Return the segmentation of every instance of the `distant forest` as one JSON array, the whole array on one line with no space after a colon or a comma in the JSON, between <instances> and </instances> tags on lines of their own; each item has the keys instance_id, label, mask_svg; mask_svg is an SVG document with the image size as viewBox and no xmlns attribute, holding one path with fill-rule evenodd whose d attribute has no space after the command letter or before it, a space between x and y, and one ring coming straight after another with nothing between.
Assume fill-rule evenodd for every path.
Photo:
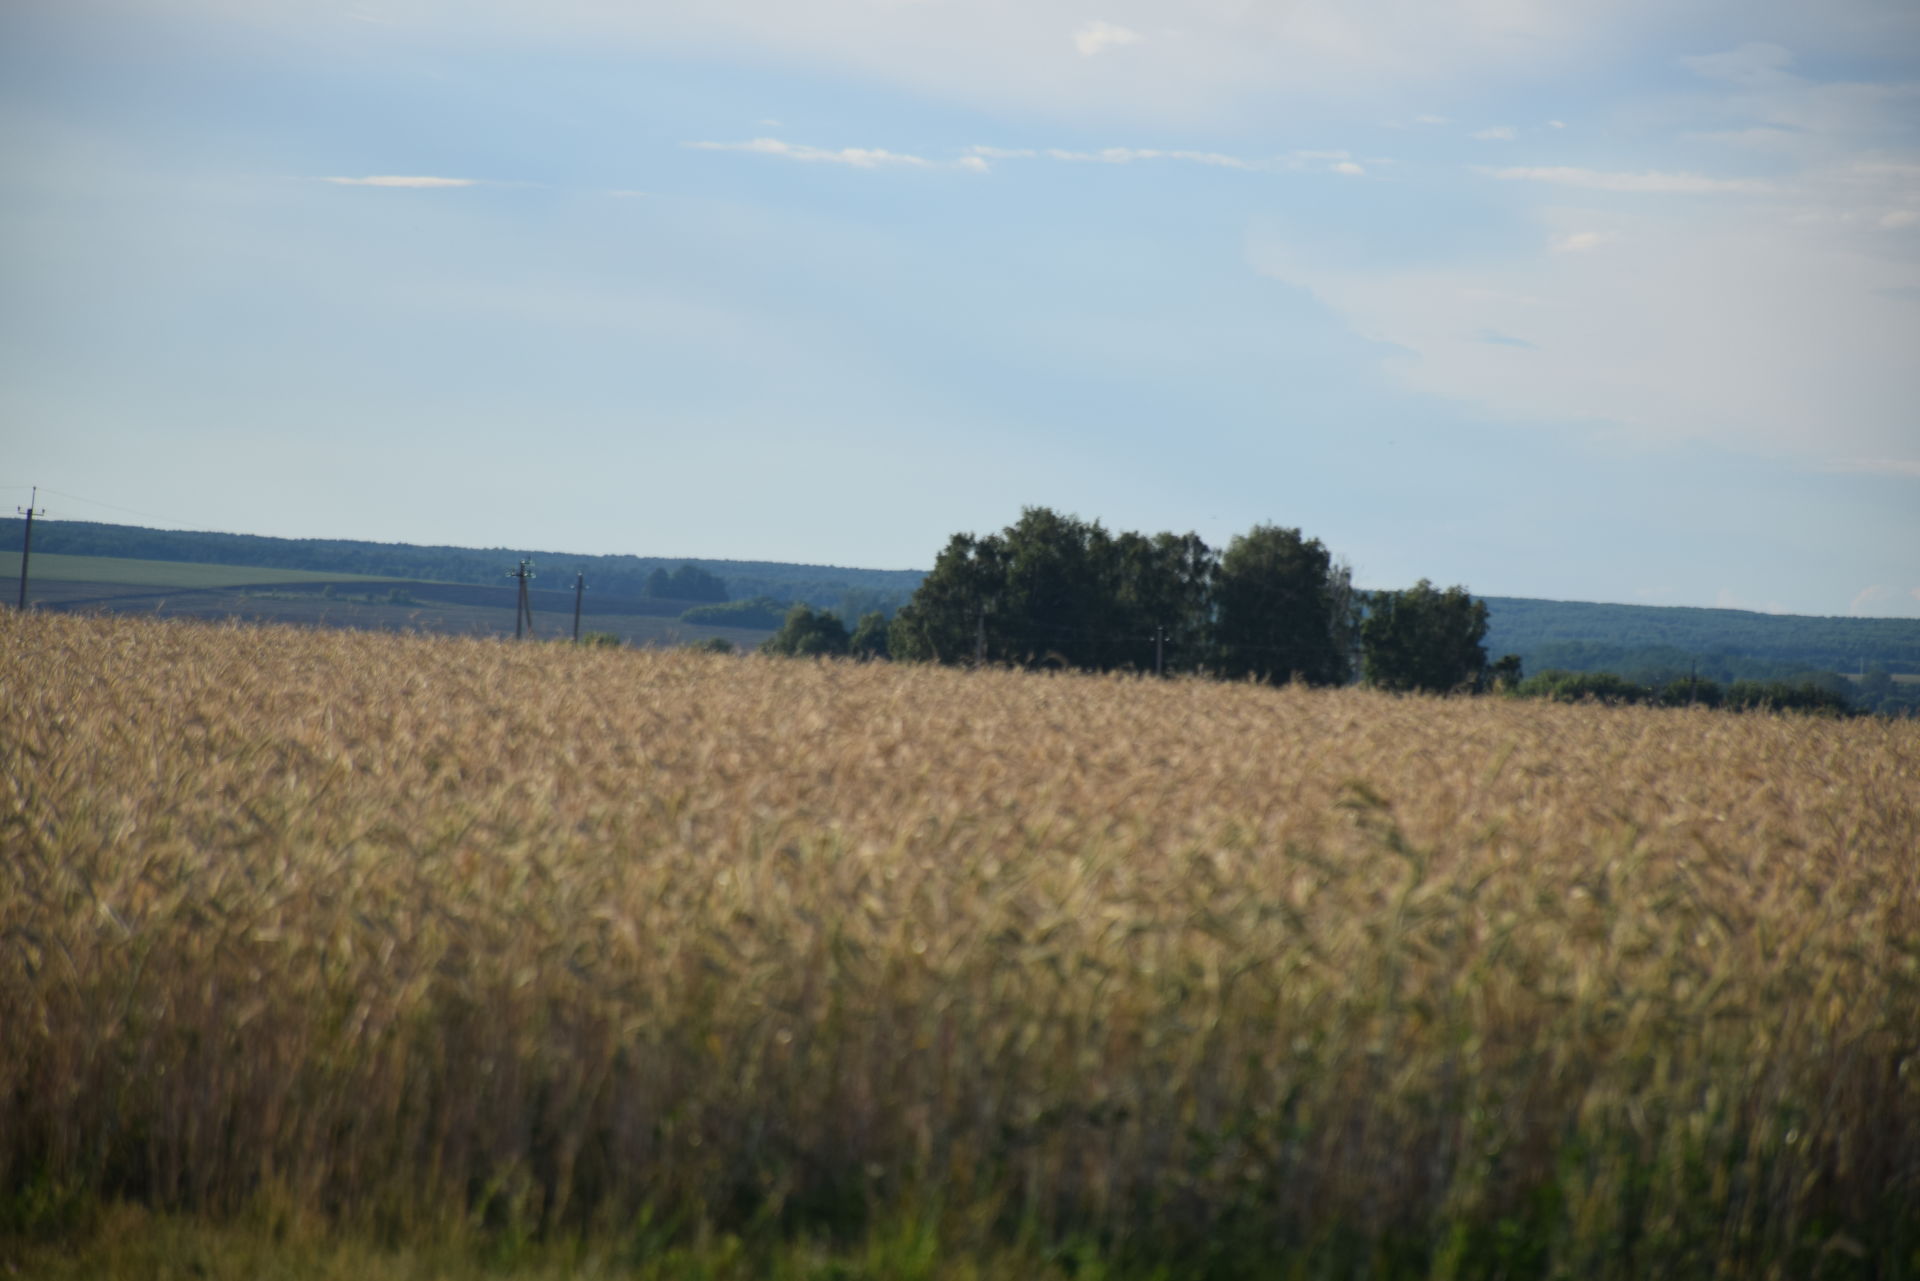
<instances>
[{"instance_id":1,"label":"distant forest","mask_svg":"<svg viewBox=\"0 0 1920 1281\"><path fill-rule=\"evenodd\" d=\"M581 571L601 598L658 596L660 583L691 566L720 580L737 613L763 626L785 604L800 603L835 612L849 624L872 611L891 616L912 597L925 572L714 559L581 554L506 548L486 549L161 530L91 522L40 520L34 524L34 550L40 552L363 574L474 585L497 585L523 555L553 587ZM1487 653L1519 655L1527 671L1610 672L1635 681L1662 682L1689 675L1718 682L1798 679L1814 673L1839 673L1853 678L1920 675L1920 620L1768 615L1734 610L1488 597ZM0 551L20 550L23 523L17 518L0 519ZM1920 688L1910 683L1895 687L1899 696Z\"/></svg>"},{"instance_id":2,"label":"distant forest","mask_svg":"<svg viewBox=\"0 0 1920 1281\"><path fill-rule=\"evenodd\" d=\"M1721 679L1783 675L1789 672L1754 670L1765 665L1795 671L1811 669L1857 674L1878 664L1893 673L1920 673L1920 620L1759 614L1738 610L1592 603L1489 597L1490 625L1486 644L1491 652L1520 652L1531 667L1589 671L1675 670L1684 674L1690 661L1700 663L1700 675Z\"/></svg>"},{"instance_id":3,"label":"distant forest","mask_svg":"<svg viewBox=\"0 0 1920 1281\"><path fill-rule=\"evenodd\" d=\"M523 558L533 561L536 574L570 581L576 572L586 574L595 591L611 596L646 597L655 572L673 573L688 565L720 578L732 598L763 596L825 608L890 611L910 597L923 576L922 572L680 557L582 554L507 548L480 549L335 539L293 539L237 534L161 530L92 522L37 520L34 527L34 552L278 568L479 585L495 585ZM21 549L24 521L10 517L0 522L0 552Z\"/></svg>"}]
</instances>

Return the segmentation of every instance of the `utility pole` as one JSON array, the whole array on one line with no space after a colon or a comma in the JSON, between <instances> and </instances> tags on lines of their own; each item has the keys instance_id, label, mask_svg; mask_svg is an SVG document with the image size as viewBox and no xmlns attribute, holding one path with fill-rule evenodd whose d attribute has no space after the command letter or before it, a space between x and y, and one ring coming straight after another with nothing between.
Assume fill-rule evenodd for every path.
<instances>
[{"instance_id":1,"label":"utility pole","mask_svg":"<svg viewBox=\"0 0 1920 1281\"><path fill-rule=\"evenodd\" d=\"M29 576L28 568L31 543L32 522L36 514L45 515L44 510L36 511L37 499L37 486L32 488L29 505L25 509L15 508L24 514L25 519L18 600L18 609L24 612L27 605L27 595Z\"/></svg>"},{"instance_id":2,"label":"utility pole","mask_svg":"<svg viewBox=\"0 0 1920 1281\"><path fill-rule=\"evenodd\" d=\"M1164 642L1167 628L1161 625L1155 627L1155 644L1156 648L1155 667L1156 677L1162 677L1164 673Z\"/></svg>"},{"instance_id":3,"label":"utility pole","mask_svg":"<svg viewBox=\"0 0 1920 1281\"><path fill-rule=\"evenodd\" d=\"M524 559L519 562L518 569L505 575L518 580L518 597L516 611L516 641L532 633L533 627L528 582L536 576L532 570L530 561Z\"/></svg>"},{"instance_id":4,"label":"utility pole","mask_svg":"<svg viewBox=\"0 0 1920 1281\"><path fill-rule=\"evenodd\" d=\"M573 641L576 645L580 642L581 634L581 622L582 600L584 589L584 572L576 572L576 595L573 625Z\"/></svg>"}]
</instances>

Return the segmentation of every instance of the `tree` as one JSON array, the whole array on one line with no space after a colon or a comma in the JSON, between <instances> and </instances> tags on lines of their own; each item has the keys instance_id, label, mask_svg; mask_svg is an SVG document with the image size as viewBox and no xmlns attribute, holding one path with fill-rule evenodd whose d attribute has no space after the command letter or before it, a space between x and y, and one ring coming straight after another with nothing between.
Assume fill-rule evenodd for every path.
<instances>
[{"instance_id":1,"label":"tree","mask_svg":"<svg viewBox=\"0 0 1920 1281\"><path fill-rule=\"evenodd\" d=\"M781 629L761 644L761 653L794 657L844 656L848 651L850 639L846 627L836 614L823 610L817 611L804 604L796 604L788 613Z\"/></svg>"},{"instance_id":2,"label":"tree","mask_svg":"<svg viewBox=\"0 0 1920 1281\"><path fill-rule=\"evenodd\" d=\"M850 639L849 652L855 657L863 659L886 659L890 657L889 644L889 622L885 614L879 611L871 611L861 617Z\"/></svg>"},{"instance_id":3,"label":"tree","mask_svg":"<svg viewBox=\"0 0 1920 1281\"><path fill-rule=\"evenodd\" d=\"M1123 637L1118 664L1142 671L1195 671L1206 663L1212 585L1219 558L1197 534L1175 535L1165 531L1151 538L1128 531L1115 537L1114 546L1118 565L1116 627Z\"/></svg>"},{"instance_id":4,"label":"tree","mask_svg":"<svg viewBox=\"0 0 1920 1281\"><path fill-rule=\"evenodd\" d=\"M1365 681L1384 690L1443 693L1478 688L1488 666L1483 642L1487 627L1487 607L1460 585L1440 591L1424 578L1411 589L1370 593L1367 602L1367 613L1360 630Z\"/></svg>"},{"instance_id":5,"label":"tree","mask_svg":"<svg viewBox=\"0 0 1920 1281\"><path fill-rule=\"evenodd\" d=\"M1006 547L999 537L954 534L908 604L896 614L889 629L889 652L897 659L955 664L1000 657L1006 649L999 636L1000 606L1006 590L1005 575Z\"/></svg>"},{"instance_id":6,"label":"tree","mask_svg":"<svg viewBox=\"0 0 1920 1281\"><path fill-rule=\"evenodd\" d=\"M1520 655L1509 653L1489 665L1486 674L1487 686L1495 691L1508 692L1515 691L1524 679L1523 661Z\"/></svg>"},{"instance_id":7,"label":"tree","mask_svg":"<svg viewBox=\"0 0 1920 1281\"><path fill-rule=\"evenodd\" d=\"M1330 553L1317 539L1305 539L1298 529L1263 525L1231 540L1213 578L1213 631L1216 668L1225 677L1284 681L1297 677L1314 684L1343 684L1352 674L1348 637L1352 623L1346 580L1336 572Z\"/></svg>"},{"instance_id":8,"label":"tree","mask_svg":"<svg viewBox=\"0 0 1920 1281\"><path fill-rule=\"evenodd\" d=\"M1075 668L1099 670L1112 666L1125 642L1117 607L1118 565L1114 541L1097 522L1090 523L1040 507L1023 508L1020 520L1003 531L1005 586L998 618L997 638L1005 648L996 656L1023 665L1058 664Z\"/></svg>"}]
</instances>

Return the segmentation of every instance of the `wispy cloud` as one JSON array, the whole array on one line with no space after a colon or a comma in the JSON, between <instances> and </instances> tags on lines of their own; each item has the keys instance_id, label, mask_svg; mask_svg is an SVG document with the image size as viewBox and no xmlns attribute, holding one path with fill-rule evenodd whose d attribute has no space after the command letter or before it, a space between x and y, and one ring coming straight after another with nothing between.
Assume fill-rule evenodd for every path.
<instances>
[{"instance_id":1,"label":"wispy cloud","mask_svg":"<svg viewBox=\"0 0 1920 1281\"><path fill-rule=\"evenodd\" d=\"M1864 615L1872 605L1887 598L1892 594L1885 585L1870 585L1858 593L1849 603L1848 612L1854 615Z\"/></svg>"},{"instance_id":2,"label":"wispy cloud","mask_svg":"<svg viewBox=\"0 0 1920 1281\"><path fill-rule=\"evenodd\" d=\"M1831 460L1826 470L1842 473L1860 473L1899 476L1920 479L1920 459L1853 457L1844 457Z\"/></svg>"},{"instance_id":3,"label":"wispy cloud","mask_svg":"<svg viewBox=\"0 0 1920 1281\"><path fill-rule=\"evenodd\" d=\"M1044 147L1007 147L985 144L972 145L956 158L939 160L920 155L875 148L825 148L764 137L741 142L692 141L682 144L690 149L768 155L801 162L835 164L864 169L895 168L932 169L951 168L985 173L994 163L1044 161L1063 163L1118 166L1154 163L1177 163L1248 172L1313 171L1359 177L1367 172L1366 166L1346 150L1303 149L1271 157L1248 157L1213 151L1118 146L1095 149ZM1387 157L1368 157L1368 163L1392 163Z\"/></svg>"},{"instance_id":4,"label":"wispy cloud","mask_svg":"<svg viewBox=\"0 0 1920 1281\"><path fill-rule=\"evenodd\" d=\"M1538 349L1535 343L1491 329L1481 329L1477 335L1477 340L1483 343L1532 351Z\"/></svg>"},{"instance_id":5,"label":"wispy cloud","mask_svg":"<svg viewBox=\"0 0 1920 1281\"><path fill-rule=\"evenodd\" d=\"M1592 252L1614 238L1610 233L1595 231L1581 231L1555 235L1549 239L1549 247L1552 252L1559 254L1571 254Z\"/></svg>"},{"instance_id":6,"label":"wispy cloud","mask_svg":"<svg viewBox=\"0 0 1920 1281\"><path fill-rule=\"evenodd\" d=\"M1145 38L1135 30L1101 20L1094 20L1083 25L1073 33L1073 43L1082 57L1091 58L1109 49L1139 43Z\"/></svg>"},{"instance_id":7,"label":"wispy cloud","mask_svg":"<svg viewBox=\"0 0 1920 1281\"><path fill-rule=\"evenodd\" d=\"M939 163L917 155L895 152L884 149L852 147L833 149L788 142L773 138L758 138L743 142L691 141L683 145L694 150L747 153L776 156L800 162L834 164L863 169L898 167L927 169L944 167ZM969 157L953 162L951 167L982 168L982 164L967 164Z\"/></svg>"},{"instance_id":8,"label":"wispy cloud","mask_svg":"<svg viewBox=\"0 0 1920 1281\"><path fill-rule=\"evenodd\" d=\"M1650 171L1636 173L1604 171L1577 167L1515 167L1481 170L1498 179L1541 182L1609 192L1669 194L1766 194L1777 190L1772 184L1761 180L1713 177L1697 173Z\"/></svg>"},{"instance_id":9,"label":"wispy cloud","mask_svg":"<svg viewBox=\"0 0 1920 1281\"><path fill-rule=\"evenodd\" d=\"M1701 77L1747 88L1771 87L1794 78L1784 70L1793 61L1790 52L1781 46L1764 43L1750 42L1725 52L1680 58L1679 63Z\"/></svg>"},{"instance_id":10,"label":"wispy cloud","mask_svg":"<svg viewBox=\"0 0 1920 1281\"><path fill-rule=\"evenodd\" d=\"M1113 147L1094 151L1082 151L1059 149L1046 149L1042 154L1050 159L1075 163L1127 164L1161 160L1174 160L1216 167L1249 170L1264 167L1261 163L1222 153L1187 150L1172 150Z\"/></svg>"},{"instance_id":11,"label":"wispy cloud","mask_svg":"<svg viewBox=\"0 0 1920 1281\"><path fill-rule=\"evenodd\" d=\"M324 177L319 181L342 186L386 188L426 189L463 188L478 185L480 180L431 176L378 175L361 177Z\"/></svg>"},{"instance_id":12,"label":"wispy cloud","mask_svg":"<svg viewBox=\"0 0 1920 1281\"><path fill-rule=\"evenodd\" d=\"M1365 174L1365 168L1348 150L1302 149L1271 157L1254 158L1201 150L1116 147L1090 150L1052 148L1036 149L1009 149L986 146L970 147L970 154L989 160L1046 159L1069 163L1093 163L1117 165L1170 161L1251 172L1316 171L1353 175ZM1391 163L1386 158L1372 157L1372 163Z\"/></svg>"},{"instance_id":13,"label":"wispy cloud","mask_svg":"<svg viewBox=\"0 0 1920 1281\"><path fill-rule=\"evenodd\" d=\"M1511 141L1517 137L1517 130L1511 125L1502 125L1482 129L1473 133L1472 137L1477 140L1490 141Z\"/></svg>"}]
</instances>

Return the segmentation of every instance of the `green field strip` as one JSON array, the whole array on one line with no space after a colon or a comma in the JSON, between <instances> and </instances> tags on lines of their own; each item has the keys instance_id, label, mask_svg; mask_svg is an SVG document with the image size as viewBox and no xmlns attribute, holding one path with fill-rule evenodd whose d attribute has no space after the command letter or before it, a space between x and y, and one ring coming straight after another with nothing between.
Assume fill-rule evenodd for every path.
<instances>
[{"instance_id":1,"label":"green field strip","mask_svg":"<svg viewBox=\"0 0 1920 1281\"><path fill-rule=\"evenodd\" d=\"M276 583L389 582L402 580L378 576L257 567L38 553L31 555L30 580L94 583L176 590L222 588ZM17 583L20 572L20 553L0 552L0 580Z\"/></svg>"}]
</instances>

